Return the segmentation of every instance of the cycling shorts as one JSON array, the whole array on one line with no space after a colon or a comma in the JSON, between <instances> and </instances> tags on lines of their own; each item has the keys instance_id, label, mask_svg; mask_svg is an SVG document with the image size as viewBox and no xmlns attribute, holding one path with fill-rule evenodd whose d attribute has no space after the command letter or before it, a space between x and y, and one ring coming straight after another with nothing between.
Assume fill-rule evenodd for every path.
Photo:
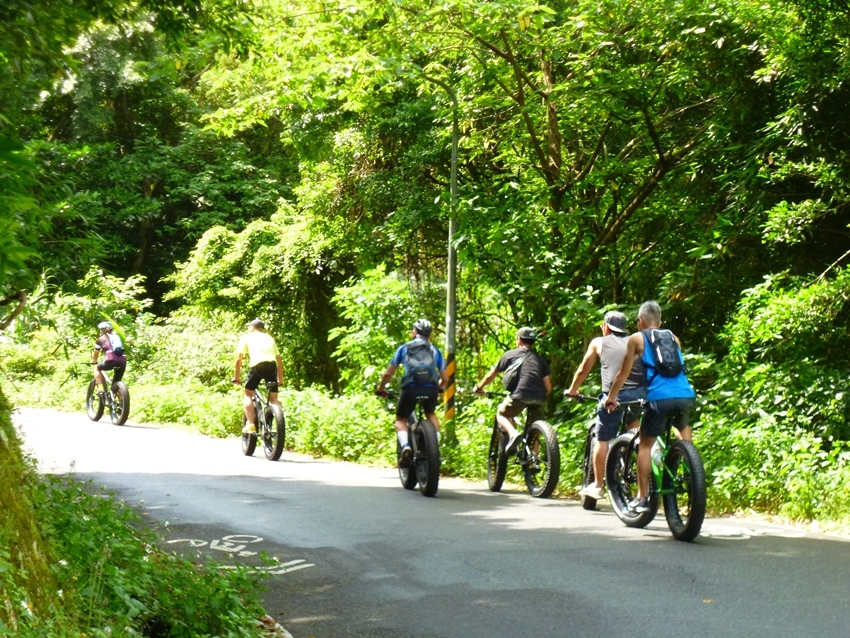
<instances>
[{"instance_id":1,"label":"cycling shorts","mask_svg":"<svg viewBox=\"0 0 850 638\"><path fill-rule=\"evenodd\" d=\"M418 400L421 401L424 413L427 415L435 413L439 391L436 386L419 387L411 385L402 388L400 394L396 410L396 418L408 418L414 411Z\"/></svg>"},{"instance_id":2,"label":"cycling shorts","mask_svg":"<svg viewBox=\"0 0 850 638\"><path fill-rule=\"evenodd\" d=\"M545 413L542 403L529 403L508 396L498 407L498 413L512 420L513 420L526 409L528 410L527 420L531 422L545 419Z\"/></svg>"},{"instance_id":3,"label":"cycling shorts","mask_svg":"<svg viewBox=\"0 0 850 638\"><path fill-rule=\"evenodd\" d=\"M695 405L695 398L690 397L686 398L674 398L648 402L645 410L640 430L646 437L659 437L665 432L666 415L671 412L680 412L671 425L681 431L688 423L689 414Z\"/></svg>"},{"instance_id":4,"label":"cycling shorts","mask_svg":"<svg viewBox=\"0 0 850 638\"><path fill-rule=\"evenodd\" d=\"M260 381L264 380L268 382L268 389L270 393L274 393L278 392L277 375L277 366L275 361L265 361L259 363L251 368L248 375L244 386L246 390L255 391L259 385Z\"/></svg>"},{"instance_id":5,"label":"cycling shorts","mask_svg":"<svg viewBox=\"0 0 850 638\"><path fill-rule=\"evenodd\" d=\"M112 381L113 384L122 380L126 367L126 361L106 360L102 360L97 363L97 368L102 371L106 371L113 370Z\"/></svg>"}]
</instances>

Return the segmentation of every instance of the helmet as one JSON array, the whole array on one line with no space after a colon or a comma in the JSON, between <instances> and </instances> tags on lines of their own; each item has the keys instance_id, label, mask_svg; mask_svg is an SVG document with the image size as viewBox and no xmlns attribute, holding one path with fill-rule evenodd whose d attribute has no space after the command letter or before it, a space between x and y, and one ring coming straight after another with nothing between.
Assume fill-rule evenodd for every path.
<instances>
[{"instance_id":1,"label":"helmet","mask_svg":"<svg viewBox=\"0 0 850 638\"><path fill-rule=\"evenodd\" d=\"M414 323L413 328L416 333L424 337L429 337L432 332L432 325L427 319L421 318Z\"/></svg>"},{"instance_id":2,"label":"helmet","mask_svg":"<svg viewBox=\"0 0 850 638\"><path fill-rule=\"evenodd\" d=\"M101 330L111 330L112 328L112 324L108 321L103 321L98 324L98 328Z\"/></svg>"}]
</instances>

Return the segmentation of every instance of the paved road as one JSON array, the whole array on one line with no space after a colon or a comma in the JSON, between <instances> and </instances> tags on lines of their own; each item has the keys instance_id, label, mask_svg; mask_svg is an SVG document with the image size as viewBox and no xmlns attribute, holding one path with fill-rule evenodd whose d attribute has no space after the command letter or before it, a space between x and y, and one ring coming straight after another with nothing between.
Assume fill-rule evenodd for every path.
<instances>
[{"instance_id":1,"label":"paved road","mask_svg":"<svg viewBox=\"0 0 850 638\"><path fill-rule=\"evenodd\" d=\"M401 489L396 471L314 459L286 452L279 463L266 461L259 450L253 458L242 457L238 439L218 440L180 431L132 424L122 427L88 421L85 415L24 409L14 416L43 472L70 473L109 487L153 519L167 523L164 545L178 550L199 551L224 562L256 564L258 551L277 558L268 569L267 609L297 638L386 638L598 637L605 636L795 638L812 636L846 638L850 635L850 543L840 539L751 522L708 519L697 542L687 544L673 540L661 514L646 530L625 529L604 502L599 512L587 512L570 499L534 500L518 488L490 494L485 484L442 478L436 499Z\"/></svg>"}]
</instances>

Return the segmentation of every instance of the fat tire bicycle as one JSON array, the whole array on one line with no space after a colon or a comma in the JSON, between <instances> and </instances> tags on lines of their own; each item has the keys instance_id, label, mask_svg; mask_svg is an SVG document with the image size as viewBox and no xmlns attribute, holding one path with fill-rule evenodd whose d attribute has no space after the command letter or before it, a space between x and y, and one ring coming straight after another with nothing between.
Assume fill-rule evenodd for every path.
<instances>
[{"instance_id":1,"label":"fat tire bicycle","mask_svg":"<svg viewBox=\"0 0 850 638\"><path fill-rule=\"evenodd\" d=\"M253 394L252 398L257 428L257 433L245 433L244 428L248 423L243 409L242 420L243 432L241 436L242 448L244 456L253 456L259 438L262 442L265 455L268 460L276 461L281 457L285 442L285 419L280 405L270 403L267 396L274 382L266 381L264 392L258 387Z\"/></svg>"},{"instance_id":2,"label":"fat tire bicycle","mask_svg":"<svg viewBox=\"0 0 850 638\"><path fill-rule=\"evenodd\" d=\"M682 414L674 410L666 415L665 433L657 438L651 454L651 472L649 483L648 510L644 512L634 512L627 506L638 494L637 471L637 453L640 438L639 434L625 433L611 442L606 462L606 481L610 500L615 513L627 526L641 528L649 524L657 514L659 501L663 502L667 523L675 539L683 541L693 541L700 532L705 516L707 503L705 470L700 453L691 441L677 440L672 433L672 423Z\"/></svg>"},{"instance_id":3,"label":"fat tire bicycle","mask_svg":"<svg viewBox=\"0 0 850 638\"><path fill-rule=\"evenodd\" d=\"M124 425L128 419L130 407L130 398L128 386L123 380L111 384L106 370L101 370L105 381L104 385L99 387L96 379L91 379L86 392L86 412L91 421L99 421L108 408L112 423L116 425Z\"/></svg>"},{"instance_id":4,"label":"fat tire bicycle","mask_svg":"<svg viewBox=\"0 0 850 638\"><path fill-rule=\"evenodd\" d=\"M438 490L441 465L441 456L436 428L432 422L424 415L422 403L429 396L416 396L416 407L408 418L409 441L412 451L412 457L407 467L402 467L401 460L402 446L396 441L397 465L400 480L403 487L408 490L413 490L418 486L422 495L429 497L435 496ZM395 400L399 396L395 391L388 391L380 395Z\"/></svg>"},{"instance_id":5,"label":"fat tire bicycle","mask_svg":"<svg viewBox=\"0 0 850 638\"><path fill-rule=\"evenodd\" d=\"M545 498L551 495L557 486L560 469L560 449L554 429L549 423L543 420L531 420L530 414L526 410L526 420L524 429L519 439L513 462L521 467L526 486L532 497ZM499 425L497 418L494 415L493 428L488 452L487 469L488 488L495 493L501 490L507 473L508 459L505 449L508 438ZM502 396L489 393L486 396Z\"/></svg>"},{"instance_id":6,"label":"fat tire bicycle","mask_svg":"<svg viewBox=\"0 0 850 638\"><path fill-rule=\"evenodd\" d=\"M596 484L595 470L593 459L593 453L597 440L597 429L598 419L594 410L594 415L589 421L583 450L582 467L582 483L580 491L592 484ZM580 493L582 507L586 510L595 510L598 499ZM581 402L588 402L599 403L599 398L581 394L575 395L564 395L569 398ZM628 433L627 426L628 422L627 411L621 412L621 420L618 437ZM643 406L643 400L619 403L622 407L637 406ZM603 477L603 485L606 482Z\"/></svg>"}]
</instances>

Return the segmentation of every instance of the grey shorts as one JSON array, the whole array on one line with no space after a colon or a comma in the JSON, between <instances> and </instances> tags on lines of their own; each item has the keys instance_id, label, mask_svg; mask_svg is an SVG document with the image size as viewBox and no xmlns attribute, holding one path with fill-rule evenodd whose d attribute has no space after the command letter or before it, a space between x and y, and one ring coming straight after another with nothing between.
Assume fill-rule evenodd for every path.
<instances>
[{"instance_id":1,"label":"grey shorts","mask_svg":"<svg viewBox=\"0 0 850 638\"><path fill-rule=\"evenodd\" d=\"M614 411L609 413L605 405L608 394L601 394L597 414L597 426L596 433L599 441L609 441L617 436L622 422L630 423L640 418L642 409L640 405L623 406ZM646 389L641 387L625 389L620 391L617 398L618 402L624 403L646 398Z\"/></svg>"}]
</instances>

